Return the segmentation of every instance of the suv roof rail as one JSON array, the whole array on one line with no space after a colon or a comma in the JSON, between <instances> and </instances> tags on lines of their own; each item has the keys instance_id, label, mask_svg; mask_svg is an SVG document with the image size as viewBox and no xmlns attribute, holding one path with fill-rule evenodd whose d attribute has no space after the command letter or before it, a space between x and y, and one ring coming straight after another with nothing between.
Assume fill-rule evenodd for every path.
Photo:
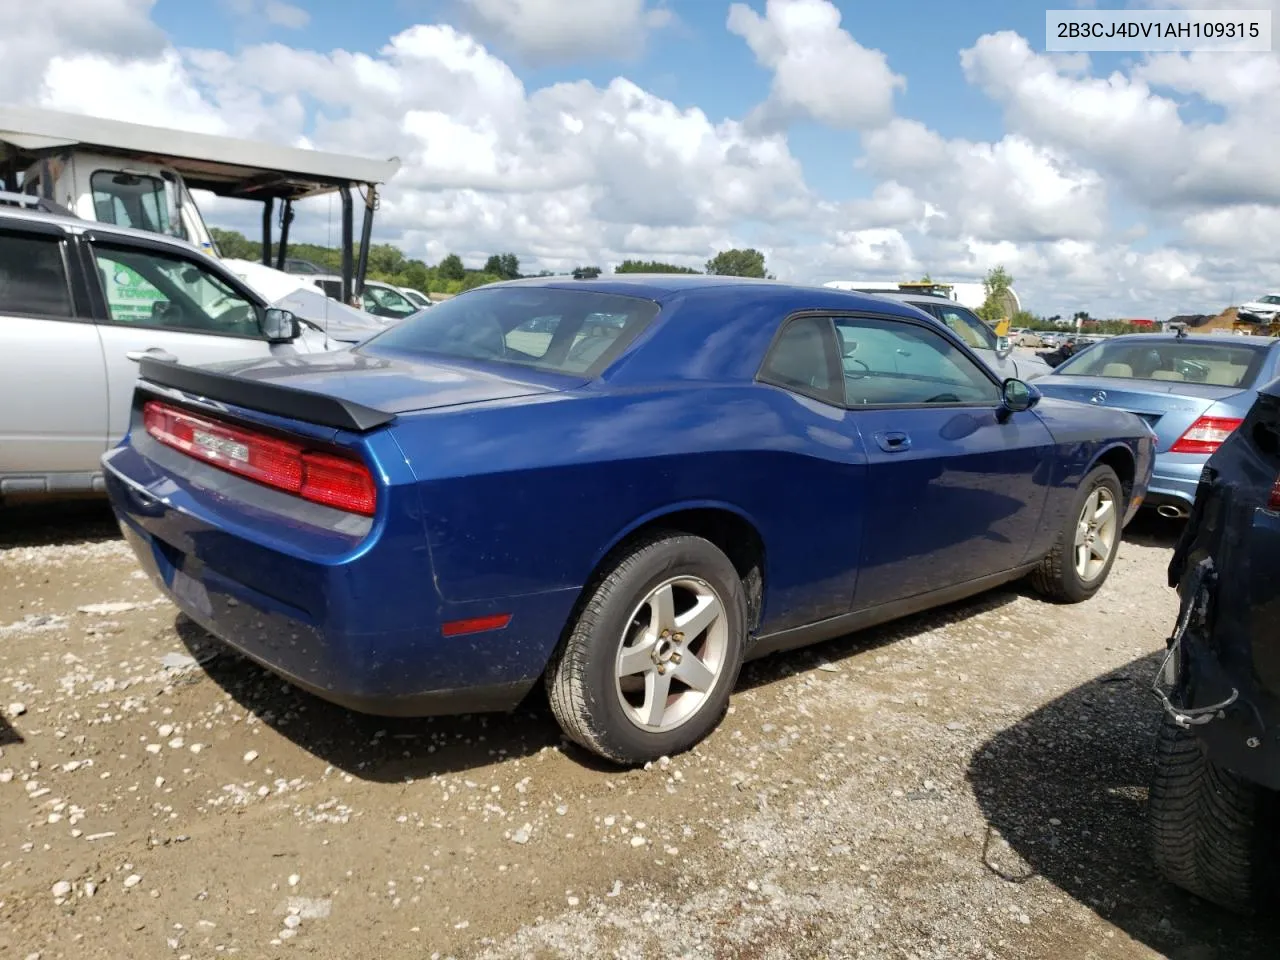
<instances>
[{"instance_id":1,"label":"suv roof rail","mask_svg":"<svg viewBox=\"0 0 1280 960\"><path fill-rule=\"evenodd\" d=\"M4 191L0 191L0 205L14 206L37 211L71 217L76 217L73 212L51 200L26 194Z\"/></svg>"}]
</instances>

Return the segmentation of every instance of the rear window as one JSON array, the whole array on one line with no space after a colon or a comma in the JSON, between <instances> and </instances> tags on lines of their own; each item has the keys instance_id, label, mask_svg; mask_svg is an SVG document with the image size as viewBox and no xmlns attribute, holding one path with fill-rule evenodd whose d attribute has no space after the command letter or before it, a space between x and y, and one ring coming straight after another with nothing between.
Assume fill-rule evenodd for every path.
<instances>
[{"instance_id":1,"label":"rear window","mask_svg":"<svg viewBox=\"0 0 1280 960\"><path fill-rule=\"evenodd\" d=\"M1253 382L1264 359L1264 350L1237 345L1160 339L1149 341L1109 341L1101 343L1074 357L1054 370L1054 375L1122 378L1143 380L1183 382L1238 388Z\"/></svg>"},{"instance_id":2,"label":"rear window","mask_svg":"<svg viewBox=\"0 0 1280 960\"><path fill-rule=\"evenodd\" d=\"M531 367L550 372L591 376L612 361L652 320L660 308L652 301L626 296L539 287L502 287L469 291L414 315L366 342L366 347L448 358L482 360Z\"/></svg>"}]
</instances>

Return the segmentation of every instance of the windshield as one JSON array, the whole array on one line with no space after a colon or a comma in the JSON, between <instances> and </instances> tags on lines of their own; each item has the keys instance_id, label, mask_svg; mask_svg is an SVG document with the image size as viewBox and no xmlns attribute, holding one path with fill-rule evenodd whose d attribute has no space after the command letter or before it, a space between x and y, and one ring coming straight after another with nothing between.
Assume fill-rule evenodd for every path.
<instances>
[{"instance_id":1,"label":"windshield","mask_svg":"<svg viewBox=\"0 0 1280 960\"><path fill-rule=\"evenodd\" d=\"M613 359L658 313L658 304L634 297L540 287L478 288L419 312L374 338L367 346L418 354L509 363L557 373L592 375Z\"/></svg>"},{"instance_id":2,"label":"windshield","mask_svg":"<svg viewBox=\"0 0 1280 960\"><path fill-rule=\"evenodd\" d=\"M97 170L90 176L90 185L93 195L96 219L102 222L170 235L181 235L170 218L170 201L165 182L159 177L104 170Z\"/></svg>"},{"instance_id":3,"label":"windshield","mask_svg":"<svg viewBox=\"0 0 1280 960\"><path fill-rule=\"evenodd\" d=\"M1252 347L1191 341L1141 339L1103 342L1081 353L1056 368L1054 376L1085 376L1185 382L1230 387L1241 387L1253 381L1265 355L1263 351Z\"/></svg>"},{"instance_id":4,"label":"windshield","mask_svg":"<svg viewBox=\"0 0 1280 960\"><path fill-rule=\"evenodd\" d=\"M1271 304L1276 304L1280 305L1280 296L1274 295L1267 295L1259 298L1259 302Z\"/></svg>"}]
</instances>

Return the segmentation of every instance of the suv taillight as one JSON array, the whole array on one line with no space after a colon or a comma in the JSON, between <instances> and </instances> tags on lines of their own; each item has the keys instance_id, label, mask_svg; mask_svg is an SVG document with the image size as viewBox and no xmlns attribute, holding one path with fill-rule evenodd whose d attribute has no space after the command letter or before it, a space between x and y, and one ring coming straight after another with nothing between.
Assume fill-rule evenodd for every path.
<instances>
[{"instance_id":1,"label":"suv taillight","mask_svg":"<svg viewBox=\"0 0 1280 960\"><path fill-rule=\"evenodd\" d=\"M1194 422L1169 450L1173 453L1214 453L1229 436L1244 421L1241 419L1202 416Z\"/></svg>"},{"instance_id":2,"label":"suv taillight","mask_svg":"<svg viewBox=\"0 0 1280 960\"><path fill-rule=\"evenodd\" d=\"M1279 475L1273 483L1269 496L1267 506L1267 510L1280 512L1280 477Z\"/></svg>"},{"instance_id":3,"label":"suv taillight","mask_svg":"<svg viewBox=\"0 0 1280 960\"><path fill-rule=\"evenodd\" d=\"M300 444L208 419L156 401L147 401L143 410L145 430L159 442L219 468L313 502L368 516L373 515L376 503L376 488L371 472L363 463L349 457L307 449Z\"/></svg>"}]
</instances>

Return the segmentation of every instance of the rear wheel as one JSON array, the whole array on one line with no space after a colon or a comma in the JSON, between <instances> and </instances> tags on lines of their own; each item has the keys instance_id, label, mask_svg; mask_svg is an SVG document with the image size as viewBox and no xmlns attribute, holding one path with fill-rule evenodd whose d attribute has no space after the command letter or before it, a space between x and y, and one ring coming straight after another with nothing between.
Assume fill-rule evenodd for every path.
<instances>
[{"instance_id":1,"label":"rear wheel","mask_svg":"<svg viewBox=\"0 0 1280 960\"><path fill-rule=\"evenodd\" d=\"M1099 465L1087 474L1079 487L1074 505L1053 548L1031 575L1032 586L1043 596L1056 602L1077 603L1091 598L1103 585L1115 560L1121 538L1123 513L1125 508L1123 492L1118 476L1110 466Z\"/></svg>"},{"instance_id":2,"label":"rear wheel","mask_svg":"<svg viewBox=\"0 0 1280 960\"><path fill-rule=\"evenodd\" d=\"M747 606L741 580L729 559L708 540L681 534L660 534L631 545L590 592L546 677L551 709L568 737L588 749L621 764L636 764L687 750L708 735L721 720L742 664Z\"/></svg>"},{"instance_id":3,"label":"rear wheel","mask_svg":"<svg viewBox=\"0 0 1280 960\"><path fill-rule=\"evenodd\" d=\"M1151 854L1164 878L1198 897L1245 915L1254 913L1261 904L1266 886L1262 872L1270 863L1268 834L1276 811L1273 794L1210 761L1197 738L1166 716L1160 731L1154 776L1150 791Z\"/></svg>"}]
</instances>

